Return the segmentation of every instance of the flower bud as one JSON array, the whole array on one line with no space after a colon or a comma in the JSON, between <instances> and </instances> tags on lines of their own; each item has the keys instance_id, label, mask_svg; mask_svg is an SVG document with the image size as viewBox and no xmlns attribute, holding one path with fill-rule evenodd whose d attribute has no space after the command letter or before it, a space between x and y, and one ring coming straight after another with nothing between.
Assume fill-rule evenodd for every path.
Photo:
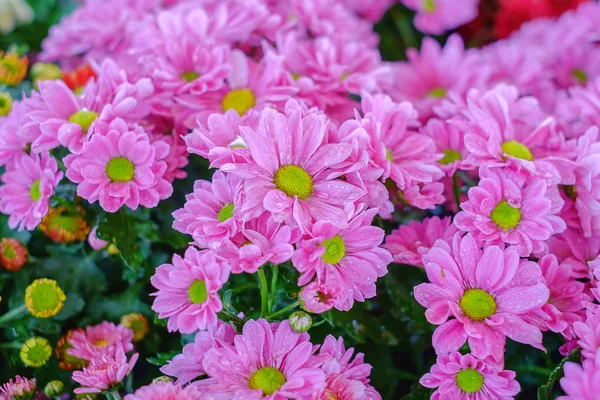
<instances>
[{"instance_id":1,"label":"flower bud","mask_svg":"<svg viewBox=\"0 0 600 400\"><path fill-rule=\"evenodd\" d=\"M133 313L125 315L121 318L121 324L126 327L132 330L134 334L133 342L138 342L142 340L149 331L148 322L145 316L141 314L137 313Z\"/></svg>"},{"instance_id":2,"label":"flower bud","mask_svg":"<svg viewBox=\"0 0 600 400\"><path fill-rule=\"evenodd\" d=\"M52 355L52 348L47 339L40 337L32 337L26 341L21 348L20 353L20 358L27 366L34 367L40 367L46 364Z\"/></svg>"},{"instance_id":3,"label":"flower bud","mask_svg":"<svg viewBox=\"0 0 600 400\"><path fill-rule=\"evenodd\" d=\"M308 331L312 325L312 320L311 315L303 311L298 311L291 314L288 319L290 323L291 328L296 332L300 333Z\"/></svg>"},{"instance_id":4,"label":"flower bud","mask_svg":"<svg viewBox=\"0 0 600 400\"><path fill-rule=\"evenodd\" d=\"M64 391L64 385L62 381L58 380L54 380L49 382L48 382L44 389L44 394L49 397L56 397L61 395Z\"/></svg>"},{"instance_id":5,"label":"flower bud","mask_svg":"<svg viewBox=\"0 0 600 400\"><path fill-rule=\"evenodd\" d=\"M28 260L28 252L26 248L19 240L11 238L3 238L0 242L0 265L6 269L13 272L18 272Z\"/></svg>"}]
</instances>

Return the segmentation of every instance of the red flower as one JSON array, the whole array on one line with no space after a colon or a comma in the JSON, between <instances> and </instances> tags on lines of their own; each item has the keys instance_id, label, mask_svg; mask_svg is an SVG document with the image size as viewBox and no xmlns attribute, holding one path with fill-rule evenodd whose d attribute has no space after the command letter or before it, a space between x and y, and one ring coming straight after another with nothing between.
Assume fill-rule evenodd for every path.
<instances>
[{"instance_id":1,"label":"red flower","mask_svg":"<svg viewBox=\"0 0 600 400\"><path fill-rule=\"evenodd\" d=\"M88 63L79 67L75 70L70 72L64 72L62 79L70 89L74 91L75 93L79 93L88 81L90 79L98 76Z\"/></svg>"}]
</instances>

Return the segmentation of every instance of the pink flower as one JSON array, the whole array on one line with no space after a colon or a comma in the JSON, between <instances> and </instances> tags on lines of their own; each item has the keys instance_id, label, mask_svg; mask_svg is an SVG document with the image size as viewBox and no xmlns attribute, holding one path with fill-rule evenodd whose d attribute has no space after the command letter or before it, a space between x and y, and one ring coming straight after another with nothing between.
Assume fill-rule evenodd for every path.
<instances>
[{"instance_id":1,"label":"pink flower","mask_svg":"<svg viewBox=\"0 0 600 400\"><path fill-rule=\"evenodd\" d=\"M431 371L423 376L419 382L425 387L438 389L431 396L431 400L468 400L483 399L512 400L520 391L520 384L515 380L516 372L508 370L501 370L489 363L470 354L462 355L458 352L454 352L438 356L436 364L432 366Z\"/></svg>"},{"instance_id":2,"label":"pink flower","mask_svg":"<svg viewBox=\"0 0 600 400\"><path fill-rule=\"evenodd\" d=\"M339 302L343 299L344 295L342 293L343 288L340 286L329 286L322 284L318 284L315 282L311 282L301 289L299 296L303 308L310 313L320 314L330 310Z\"/></svg>"},{"instance_id":3,"label":"pink flower","mask_svg":"<svg viewBox=\"0 0 600 400\"><path fill-rule=\"evenodd\" d=\"M229 264L211 251L200 251L190 246L185 253L184 258L176 254L173 257L173 264L164 264L157 268L156 272L151 279L151 283L158 291L152 294L155 298L152 309L159 314L159 318L168 318L167 328L170 332L179 331L183 333L191 333L199 329L203 330L217 324L217 313L222 310L222 303L218 293L228 279L230 270Z\"/></svg>"},{"instance_id":4,"label":"pink flower","mask_svg":"<svg viewBox=\"0 0 600 400\"><path fill-rule=\"evenodd\" d=\"M592 359L597 356L597 351L600 346L600 309L596 304L594 306L585 311L585 320L575 322L573 326L574 332L578 339L577 343L581 347L582 353L582 357L585 358Z\"/></svg>"},{"instance_id":5,"label":"pink flower","mask_svg":"<svg viewBox=\"0 0 600 400\"><path fill-rule=\"evenodd\" d=\"M241 220L239 208L241 204L242 179L232 174L225 174L219 171L212 176L212 181L197 180L194 184L194 191L186 196L186 202L183 208L176 210L173 214L174 219L173 228L183 233L189 234L193 237L196 244L201 247L218 247L226 240L237 234L241 227Z\"/></svg>"},{"instance_id":6,"label":"pink flower","mask_svg":"<svg viewBox=\"0 0 600 400\"><path fill-rule=\"evenodd\" d=\"M569 92L572 104L575 108L575 115L572 117L577 121L583 121L585 127L589 127L593 125L600 125L600 76L590 82L586 87L574 87L569 89Z\"/></svg>"},{"instance_id":7,"label":"pink flower","mask_svg":"<svg viewBox=\"0 0 600 400\"><path fill-rule=\"evenodd\" d=\"M27 142L17 135L21 116L21 103L18 101L13 101L12 108L9 114L5 117L0 117L0 166L4 166L9 164L16 158L25 152Z\"/></svg>"},{"instance_id":8,"label":"pink flower","mask_svg":"<svg viewBox=\"0 0 600 400\"><path fill-rule=\"evenodd\" d=\"M481 167L480 172L481 179L477 186L470 189L468 193L469 200L461 204L463 210L456 215L454 221L458 229L472 234L474 238L487 244L501 245L505 243L515 247L523 257L544 252L547 248L546 242L553 234L563 232L566 227L564 222L558 215L563 203L555 186L548 186L547 182L539 178L529 178L525 175L506 169Z\"/></svg>"},{"instance_id":9,"label":"pink flower","mask_svg":"<svg viewBox=\"0 0 600 400\"><path fill-rule=\"evenodd\" d=\"M183 387L171 382L158 382L139 388L132 394L125 396L124 400L163 400L167 399L172 400L200 400L203 398L201 393L192 386Z\"/></svg>"},{"instance_id":10,"label":"pink flower","mask_svg":"<svg viewBox=\"0 0 600 400\"><path fill-rule=\"evenodd\" d=\"M131 128L121 119L116 119L109 124L106 134L95 133L83 146L81 154L73 154L66 157L64 161L67 168L67 177L73 182L78 184L77 193L91 203L98 201L105 211L115 212L124 205L134 210L140 205L147 207L155 207L159 201L168 198L172 193L172 185L164 179L167 164L162 160L168 155L169 147L164 141L150 142L148 135L138 126Z\"/></svg>"},{"instance_id":11,"label":"pink flower","mask_svg":"<svg viewBox=\"0 0 600 400\"><path fill-rule=\"evenodd\" d=\"M342 0L343 3L350 9L356 12L371 22L375 22L379 21L384 14L395 2L395 0Z\"/></svg>"},{"instance_id":12,"label":"pink flower","mask_svg":"<svg viewBox=\"0 0 600 400\"><path fill-rule=\"evenodd\" d=\"M330 168L337 167L347 159L353 149L348 143L326 144L326 127L323 115L310 114L302 119L299 109L286 116L270 109L265 109L262 113L259 125L256 130L243 126L241 128L242 137L251 155L251 159L222 165L221 169L246 179L244 183L245 199L241 211L248 219L262 214L265 210L273 214L276 220L298 225L303 229L310 227L317 220L328 221L342 227L348 224L348 213L343 207L362 197L364 193L361 189L336 177L340 175L330 173Z\"/></svg>"},{"instance_id":13,"label":"pink flower","mask_svg":"<svg viewBox=\"0 0 600 400\"><path fill-rule=\"evenodd\" d=\"M0 396L6 395L6 400L26 398L34 398L37 392L36 383L36 379L30 379L19 376L16 376L14 380L12 378L6 383L0 387Z\"/></svg>"},{"instance_id":14,"label":"pink flower","mask_svg":"<svg viewBox=\"0 0 600 400\"><path fill-rule=\"evenodd\" d=\"M578 278L592 278L588 265L588 261L593 259L600 255L600 237L594 236L586 238L580 230L569 228L562 233L551 237L548 242L550 253L554 254L562 265L567 265L572 272L573 277Z\"/></svg>"},{"instance_id":15,"label":"pink flower","mask_svg":"<svg viewBox=\"0 0 600 400\"><path fill-rule=\"evenodd\" d=\"M323 389L325 379L323 371L315 367L311 367L315 347L310 343L308 334L294 332L287 321L271 325L264 318L257 321L251 320L244 325L242 333L236 337L233 344L226 344L221 348L213 348L206 353L202 364L209 378L194 383L201 391L209 396L213 394L236 400L304 398L309 398Z\"/></svg>"},{"instance_id":16,"label":"pink flower","mask_svg":"<svg viewBox=\"0 0 600 400\"><path fill-rule=\"evenodd\" d=\"M40 155L32 152L31 154L24 153L16 158L6 167L6 171L1 178L3 184L0 188L0 212L9 215L8 225L12 230L18 226L19 231L26 230L34 230L48 212L50 197L55 193L55 188L63 177L63 172L58 171L57 161L48 152L44 152Z\"/></svg>"},{"instance_id":17,"label":"pink flower","mask_svg":"<svg viewBox=\"0 0 600 400\"><path fill-rule=\"evenodd\" d=\"M447 217L441 219L436 216L420 221L412 221L405 225L402 225L386 237L386 242L382 247L386 248L391 254L395 263L406 264L416 266L422 266L422 256L428 252L434 245L437 240L443 240L450 244L453 237L457 230L456 226L452 223L451 218Z\"/></svg>"},{"instance_id":18,"label":"pink flower","mask_svg":"<svg viewBox=\"0 0 600 400\"><path fill-rule=\"evenodd\" d=\"M457 34L453 34L448 39L443 49L434 38L424 38L420 51L411 48L406 51L408 61L397 63L395 67L396 84L391 91L392 97L397 101L412 101L422 120L426 120L433 115L433 108L437 105L450 93L455 93L462 96L471 88L480 86L485 76L479 64L478 54L472 50L465 50L462 38Z\"/></svg>"},{"instance_id":19,"label":"pink flower","mask_svg":"<svg viewBox=\"0 0 600 400\"><path fill-rule=\"evenodd\" d=\"M597 399L598 389L600 386L600 350L597 350L596 355L592 358L583 361L583 366L572 362L567 362L564 366L564 376L560 381L560 385L567 395L558 397L557 400L593 400Z\"/></svg>"},{"instance_id":20,"label":"pink flower","mask_svg":"<svg viewBox=\"0 0 600 400\"><path fill-rule=\"evenodd\" d=\"M352 307L354 300L362 302L376 295L375 281L387 273L387 265L393 260L388 251L380 247L384 237L385 233L381 228L370 225L377 210L371 209L359 214L352 218L347 228L341 228L325 221L316 222L305 238L300 241L292 259L293 264L300 273L298 284L303 287L316 277L317 283L330 287L339 287L342 295L334 305L337 309L347 311Z\"/></svg>"},{"instance_id":21,"label":"pink flower","mask_svg":"<svg viewBox=\"0 0 600 400\"><path fill-rule=\"evenodd\" d=\"M134 349L132 342L134 335L132 330L121 325L116 325L113 323L105 321L95 326L87 326L84 332L80 330L74 330L72 335L69 340L72 347L67 350L69 355L90 361L98 358L102 355L106 355L110 357L114 357L118 349L123 349L126 353Z\"/></svg>"},{"instance_id":22,"label":"pink flower","mask_svg":"<svg viewBox=\"0 0 600 400\"><path fill-rule=\"evenodd\" d=\"M469 22L476 18L478 14L478 6L479 0L470 0L461 3L459 8L453 0L400 0L405 6L417 12L414 19L414 23L415 27L424 33L439 35L447 31Z\"/></svg>"},{"instance_id":23,"label":"pink flower","mask_svg":"<svg viewBox=\"0 0 600 400\"><path fill-rule=\"evenodd\" d=\"M177 378L176 384L184 385L197 378L204 373L203 364L202 362L207 351L213 348L219 347L223 347L223 343L233 344L236 333L232 326L219 320L215 328L209 328L208 331L202 331L197 333L193 342L188 344L183 347L182 353L177 355L161 368L161 372L167 375L173 376Z\"/></svg>"},{"instance_id":24,"label":"pink flower","mask_svg":"<svg viewBox=\"0 0 600 400\"><path fill-rule=\"evenodd\" d=\"M430 137L433 141L435 145L435 152L443 154L442 158L437 160L440 168L445 172L447 176L451 176L459 170L468 170L473 168L469 163L464 160L469 156L464 144L464 133L455 127L440 119L431 118L421 130L420 135L424 134Z\"/></svg>"},{"instance_id":25,"label":"pink flower","mask_svg":"<svg viewBox=\"0 0 600 400\"><path fill-rule=\"evenodd\" d=\"M526 322L526 318L539 311L546 302L549 296L548 288L541 282L542 278L540 268L536 263L519 259L518 253L512 249L503 250L496 246L488 246L483 252L472 236L468 235L463 238L460 234L456 234L451 246L440 240L423 258L426 273L431 283L424 283L415 287L414 292L415 299L428 310L425 314L429 322L439 326L434 333L432 343L438 355L458 350L468 339L470 348L474 356L481 358L492 356L498 363L503 360L505 337L542 349L542 334L539 328Z\"/></svg>"},{"instance_id":26,"label":"pink flower","mask_svg":"<svg viewBox=\"0 0 600 400\"><path fill-rule=\"evenodd\" d=\"M108 246L108 242L104 240L97 237L97 226L93 227L88 235L88 242L91 247L95 250L102 250Z\"/></svg>"},{"instance_id":27,"label":"pink flower","mask_svg":"<svg viewBox=\"0 0 600 400\"><path fill-rule=\"evenodd\" d=\"M183 179L187 177L187 173L184 169L188 164L188 154L184 140L179 133L178 134L175 130L169 134L155 133L151 134L151 142L161 141L165 142L169 147L169 152L164 159L167 166L167 169L164 175L164 179L171 183L176 179Z\"/></svg>"},{"instance_id":28,"label":"pink flower","mask_svg":"<svg viewBox=\"0 0 600 400\"><path fill-rule=\"evenodd\" d=\"M138 357L138 353L134 354L129 361L122 347L117 347L115 355L108 355L104 354L91 360L89 365L81 371L74 371L71 378L78 383L83 387L74 389L75 394L86 393L99 393L120 384L130 373L137 361Z\"/></svg>"}]
</instances>

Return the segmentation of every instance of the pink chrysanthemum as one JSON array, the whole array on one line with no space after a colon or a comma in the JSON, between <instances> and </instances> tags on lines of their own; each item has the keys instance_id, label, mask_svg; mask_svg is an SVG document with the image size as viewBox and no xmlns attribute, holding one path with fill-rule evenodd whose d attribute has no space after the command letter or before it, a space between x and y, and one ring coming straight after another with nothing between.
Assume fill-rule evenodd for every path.
<instances>
[{"instance_id":1,"label":"pink chrysanthemum","mask_svg":"<svg viewBox=\"0 0 600 400\"><path fill-rule=\"evenodd\" d=\"M151 142L160 141L164 141L169 147L169 152L164 159L167 166L164 176L164 179L171 183L177 179L183 179L187 177L187 173L184 169L188 164L188 154L185 142L181 135L174 130L171 134L159 134L155 133L151 134Z\"/></svg>"},{"instance_id":2,"label":"pink chrysanthemum","mask_svg":"<svg viewBox=\"0 0 600 400\"><path fill-rule=\"evenodd\" d=\"M490 355L499 363L503 360L506 337L542 349L542 334L539 328L526 322L526 318L538 312L548 299L549 295L548 289L543 283L540 268L536 263L519 259L518 253L511 249L503 250L496 246L488 246L483 252L470 234L462 238L460 234L456 234L451 246L440 240L423 258L426 273L431 283L423 283L414 288L415 299L428 310L425 314L429 322L439 326L434 333L432 343L438 355L458 350L468 340L473 355L483 359Z\"/></svg>"},{"instance_id":3,"label":"pink chrysanthemum","mask_svg":"<svg viewBox=\"0 0 600 400\"><path fill-rule=\"evenodd\" d=\"M170 332L177 331L184 333L191 333L199 329L203 330L217 324L217 313L222 310L222 303L218 291L227 282L230 271L230 265L224 260L211 251L200 251L193 247L188 247L183 258L175 253L173 257L173 264L164 264L157 268L156 272L151 279L151 283L158 291L152 294L155 298L152 309L159 314L159 318L168 318L167 328Z\"/></svg>"},{"instance_id":4,"label":"pink chrysanthemum","mask_svg":"<svg viewBox=\"0 0 600 400\"><path fill-rule=\"evenodd\" d=\"M217 171L213 176L211 181L197 180L194 184L194 191L186 196L186 202L183 208L176 210L173 214L174 219L173 228L183 233L191 235L197 245L204 248L220 246L223 242L237 234L242 224L239 208L241 204L242 179L237 176Z\"/></svg>"},{"instance_id":5,"label":"pink chrysanthemum","mask_svg":"<svg viewBox=\"0 0 600 400\"><path fill-rule=\"evenodd\" d=\"M387 10L389 8L395 3L395 0L342 0L342 4L343 3L350 9L354 11L364 18L374 23L380 20L381 18Z\"/></svg>"},{"instance_id":6,"label":"pink chrysanthemum","mask_svg":"<svg viewBox=\"0 0 600 400\"><path fill-rule=\"evenodd\" d=\"M316 221L328 221L340 227L348 226L348 214L344 206L364 196L363 190L336 177L342 174L331 174L329 169L337 167L347 159L353 149L349 143L326 144L326 125L323 115L311 114L302 119L299 109L287 116L266 108L262 113L258 128L254 130L244 126L240 128L244 141L252 157L249 161L224 164L221 169L246 179L244 183L245 200L241 211L249 218L258 216L267 210L279 221L285 220L291 224L296 224L305 229L309 227Z\"/></svg>"},{"instance_id":7,"label":"pink chrysanthemum","mask_svg":"<svg viewBox=\"0 0 600 400\"><path fill-rule=\"evenodd\" d=\"M455 127L442 120L435 118L431 118L421 130L420 134L428 135L433 141L435 145L435 152L443 155L443 157L437 160L440 168L445 172L447 176L451 176L459 170L468 170L473 168L470 164L464 160L469 156L464 144L464 133Z\"/></svg>"},{"instance_id":8,"label":"pink chrysanthemum","mask_svg":"<svg viewBox=\"0 0 600 400\"><path fill-rule=\"evenodd\" d=\"M598 349L594 357L583 361L583 366L572 362L567 362L564 366L564 377L560 379L560 384L566 395L558 397L557 400L596 400L598 396L598 389L600 386L600 349Z\"/></svg>"},{"instance_id":9,"label":"pink chrysanthemum","mask_svg":"<svg viewBox=\"0 0 600 400\"><path fill-rule=\"evenodd\" d=\"M233 345L234 339L236 333L232 326L219 320L215 328L209 328L208 331L202 331L197 333L193 342L188 344L183 347L182 353L177 355L161 368L161 372L167 375L177 377L176 383L180 385L184 385L197 378L204 373L203 364L204 357L207 351L216 347L223 347L223 343Z\"/></svg>"},{"instance_id":10,"label":"pink chrysanthemum","mask_svg":"<svg viewBox=\"0 0 600 400\"><path fill-rule=\"evenodd\" d=\"M128 360L122 347L118 347L114 355L108 355L104 354L91 360L89 365L81 371L74 371L72 377L73 380L83 386L74 390L75 394L86 393L100 393L118 385L128 376L136 363L138 358L138 353L136 353Z\"/></svg>"},{"instance_id":11,"label":"pink chrysanthemum","mask_svg":"<svg viewBox=\"0 0 600 400\"><path fill-rule=\"evenodd\" d=\"M12 108L9 114L5 117L0 117L0 166L4 166L10 164L13 159L25 152L27 142L17 135L21 114L21 103L18 101L13 101Z\"/></svg>"},{"instance_id":12,"label":"pink chrysanthemum","mask_svg":"<svg viewBox=\"0 0 600 400\"><path fill-rule=\"evenodd\" d=\"M330 287L340 287L342 295L336 302L334 306L338 309L348 311L352 306L355 300L361 302L376 295L375 281L387 273L387 265L393 260L388 251L380 247L385 234L383 229L370 225L378 210L372 209L359 214L352 218L347 228L340 228L328 222L320 221L314 224L308 235L297 244L297 249L292 258L293 265L301 274L298 281L299 286L306 285L316 277L317 283Z\"/></svg>"},{"instance_id":13,"label":"pink chrysanthemum","mask_svg":"<svg viewBox=\"0 0 600 400\"><path fill-rule=\"evenodd\" d=\"M329 311L339 302L344 298L342 291L344 287L338 286L328 286L324 284L318 284L315 282L311 282L301 289L299 296L303 308L310 313L319 314Z\"/></svg>"},{"instance_id":14,"label":"pink chrysanthemum","mask_svg":"<svg viewBox=\"0 0 600 400\"><path fill-rule=\"evenodd\" d=\"M34 398L37 392L36 383L36 379L30 379L19 376L17 376L13 379L15 380L11 379L6 383L0 387L0 395L6 395L6 400L26 398Z\"/></svg>"},{"instance_id":15,"label":"pink chrysanthemum","mask_svg":"<svg viewBox=\"0 0 600 400\"><path fill-rule=\"evenodd\" d=\"M583 358L588 358L592 359L596 357L597 351L600 347L600 308L596 305L585 311L585 320L581 321L575 322L573 326L574 331L578 339L577 343L581 348Z\"/></svg>"},{"instance_id":16,"label":"pink chrysanthemum","mask_svg":"<svg viewBox=\"0 0 600 400\"><path fill-rule=\"evenodd\" d=\"M201 393L192 386L183 387L177 384L170 382L163 382L161 381L139 388L132 394L125 396L124 400L167 400L165 399L174 400L200 400L203 398Z\"/></svg>"},{"instance_id":17,"label":"pink chrysanthemum","mask_svg":"<svg viewBox=\"0 0 600 400\"><path fill-rule=\"evenodd\" d=\"M209 378L194 383L205 395L220 395L224 398L251 400L260 399L309 398L323 389L325 379L323 371L315 367L311 367L311 361L316 348L310 343L308 334L294 332L287 321L271 325L264 318L257 321L251 320L245 323L242 333L235 338L234 344L226 344L221 348L213 348L206 353L202 364Z\"/></svg>"},{"instance_id":18,"label":"pink chrysanthemum","mask_svg":"<svg viewBox=\"0 0 600 400\"><path fill-rule=\"evenodd\" d=\"M458 352L438 356L436 363L427 374L422 377L419 382L425 387L438 389L431 396L431 400L471 400L482 399L511 400L520 392L520 386L516 379L516 375L514 371L498 369L493 365L470 354L462 355Z\"/></svg>"},{"instance_id":19,"label":"pink chrysanthemum","mask_svg":"<svg viewBox=\"0 0 600 400\"><path fill-rule=\"evenodd\" d=\"M406 264L416 266L422 266L422 256L427 253L437 240L443 240L450 244L453 237L457 230L456 226L452 222L450 217L440 218L436 216L420 221L412 221L405 225L402 225L386 237L386 242L382 247L386 248L391 254L395 263Z\"/></svg>"},{"instance_id":20,"label":"pink chrysanthemum","mask_svg":"<svg viewBox=\"0 0 600 400\"><path fill-rule=\"evenodd\" d=\"M114 357L118 349L122 349L126 352L132 351L134 347L132 341L134 336L134 332L120 324L116 325L113 323L105 321L95 326L86 326L85 331L75 330L69 340L71 347L67 351L69 355L90 361L96 359L102 355L106 355L110 357Z\"/></svg>"},{"instance_id":21,"label":"pink chrysanthemum","mask_svg":"<svg viewBox=\"0 0 600 400\"><path fill-rule=\"evenodd\" d=\"M479 0L469 0L461 3L459 8L452 0L400 0L405 6L417 12L414 19L414 24L422 33L439 35L447 31L469 22L477 17Z\"/></svg>"},{"instance_id":22,"label":"pink chrysanthemum","mask_svg":"<svg viewBox=\"0 0 600 400\"><path fill-rule=\"evenodd\" d=\"M487 244L501 245L505 243L515 247L521 256L526 257L530 255L543 253L547 248L546 241L554 234L564 231L566 227L564 221L557 215L561 209L563 202L555 186L549 186L545 180L538 178L528 178L526 175L502 168L482 168L480 170L480 180L477 187L471 188L468 193L469 200L461 204L462 210L454 217L454 223L458 229L472 234L474 238Z\"/></svg>"},{"instance_id":23,"label":"pink chrysanthemum","mask_svg":"<svg viewBox=\"0 0 600 400\"><path fill-rule=\"evenodd\" d=\"M562 233L551 237L548 242L550 253L555 255L561 264L569 266L574 278L592 278L588 266L588 261L596 258L600 253L600 237L594 236L586 238L579 229L569 228Z\"/></svg>"},{"instance_id":24,"label":"pink chrysanthemum","mask_svg":"<svg viewBox=\"0 0 600 400\"><path fill-rule=\"evenodd\" d=\"M9 215L8 225L12 229L18 227L20 232L24 229L34 230L44 216L48 213L50 197L54 194L55 188L63 177L63 172L59 171L57 161L48 152L44 152L40 155L32 152L31 154L24 153L16 158L7 166L6 171L1 178L3 184L0 188L0 212Z\"/></svg>"},{"instance_id":25,"label":"pink chrysanthemum","mask_svg":"<svg viewBox=\"0 0 600 400\"><path fill-rule=\"evenodd\" d=\"M139 125L131 129L122 119L116 119L109 124L106 134L95 133L90 140L83 145L81 154L73 154L66 157L64 161L67 168L67 178L78 184L77 193L91 203L98 201L105 211L115 212L124 205L135 210L140 205L147 207L155 207L159 201L168 198L172 193L172 185L163 177L167 167L163 159L168 155L169 146L163 141L150 142L148 135Z\"/></svg>"}]
</instances>

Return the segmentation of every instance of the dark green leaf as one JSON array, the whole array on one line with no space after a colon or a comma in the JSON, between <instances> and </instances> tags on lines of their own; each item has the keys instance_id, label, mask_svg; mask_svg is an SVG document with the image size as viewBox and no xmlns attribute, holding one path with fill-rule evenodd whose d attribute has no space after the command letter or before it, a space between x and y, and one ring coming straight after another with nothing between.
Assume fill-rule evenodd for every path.
<instances>
[{"instance_id":1,"label":"dark green leaf","mask_svg":"<svg viewBox=\"0 0 600 400\"><path fill-rule=\"evenodd\" d=\"M542 386L538 389L538 400L552 400L556 398L554 394L553 389L557 382L564 376L563 367L566 362L579 362L581 354L581 349L577 348L570 353L567 357L563 358L550 375L546 384Z\"/></svg>"}]
</instances>

